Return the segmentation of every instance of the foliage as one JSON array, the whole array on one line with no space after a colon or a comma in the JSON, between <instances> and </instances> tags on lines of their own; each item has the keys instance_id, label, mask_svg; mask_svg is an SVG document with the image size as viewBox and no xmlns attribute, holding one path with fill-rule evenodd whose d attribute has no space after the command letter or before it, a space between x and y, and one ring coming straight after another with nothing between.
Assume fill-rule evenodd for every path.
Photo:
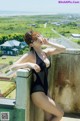
<instances>
[{"instance_id":1,"label":"foliage","mask_svg":"<svg viewBox=\"0 0 80 121\"><path fill-rule=\"evenodd\" d=\"M23 54L23 50L20 50L19 53L21 56Z\"/></svg>"},{"instance_id":2,"label":"foliage","mask_svg":"<svg viewBox=\"0 0 80 121\"><path fill-rule=\"evenodd\" d=\"M73 41L79 44L80 44L80 39L73 39Z\"/></svg>"},{"instance_id":3,"label":"foliage","mask_svg":"<svg viewBox=\"0 0 80 121\"><path fill-rule=\"evenodd\" d=\"M11 70L6 70L5 73L7 73Z\"/></svg>"},{"instance_id":4,"label":"foliage","mask_svg":"<svg viewBox=\"0 0 80 121\"><path fill-rule=\"evenodd\" d=\"M9 61L9 65L12 65L13 63L13 61Z\"/></svg>"},{"instance_id":5,"label":"foliage","mask_svg":"<svg viewBox=\"0 0 80 121\"><path fill-rule=\"evenodd\" d=\"M1 44L9 40L13 40L13 39L17 40L21 42L24 41L23 36L23 35L19 33L15 33L15 34L4 35L0 35L0 44Z\"/></svg>"},{"instance_id":6,"label":"foliage","mask_svg":"<svg viewBox=\"0 0 80 121\"><path fill-rule=\"evenodd\" d=\"M0 49L0 56L2 56L2 51Z\"/></svg>"},{"instance_id":7,"label":"foliage","mask_svg":"<svg viewBox=\"0 0 80 121\"><path fill-rule=\"evenodd\" d=\"M24 41L24 35L26 32L26 31L30 30L34 30L40 32L44 36L48 38L59 38L60 36L52 31L50 30L52 29L56 30L58 33L64 35L62 36L70 37L72 33L78 33L78 35L80 31L80 27L77 25L80 24L79 18L74 21L73 22L73 18L68 19L68 22L65 22L67 17L68 16L62 15L38 15L36 16L17 16L5 17L1 17L0 20L0 44L4 43L5 41L15 39L20 41ZM57 26L56 24L51 24L55 22L57 22L61 25ZM45 22L46 24L46 29L44 26Z\"/></svg>"},{"instance_id":8,"label":"foliage","mask_svg":"<svg viewBox=\"0 0 80 121\"><path fill-rule=\"evenodd\" d=\"M23 50L23 54L28 52L29 51L29 47L25 47Z\"/></svg>"}]
</instances>

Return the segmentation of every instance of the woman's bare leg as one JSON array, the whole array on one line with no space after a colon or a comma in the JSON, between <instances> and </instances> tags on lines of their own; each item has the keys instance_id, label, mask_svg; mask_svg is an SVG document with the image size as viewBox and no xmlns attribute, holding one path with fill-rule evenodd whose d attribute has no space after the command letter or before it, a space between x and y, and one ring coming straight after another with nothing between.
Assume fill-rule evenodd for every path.
<instances>
[{"instance_id":1,"label":"woman's bare leg","mask_svg":"<svg viewBox=\"0 0 80 121\"><path fill-rule=\"evenodd\" d=\"M52 114L46 112L46 114L44 111L45 115L45 121L57 121L63 121L61 117L61 119L61 120L60 119L60 118L57 117L52 115Z\"/></svg>"},{"instance_id":2,"label":"woman's bare leg","mask_svg":"<svg viewBox=\"0 0 80 121\"><path fill-rule=\"evenodd\" d=\"M42 92L34 92L36 93L32 93L31 97L34 104L45 111L51 114L56 116L56 117L51 119L51 121L60 121L63 116L64 113L63 112L55 103L51 98L44 94L46 93Z\"/></svg>"}]
</instances>

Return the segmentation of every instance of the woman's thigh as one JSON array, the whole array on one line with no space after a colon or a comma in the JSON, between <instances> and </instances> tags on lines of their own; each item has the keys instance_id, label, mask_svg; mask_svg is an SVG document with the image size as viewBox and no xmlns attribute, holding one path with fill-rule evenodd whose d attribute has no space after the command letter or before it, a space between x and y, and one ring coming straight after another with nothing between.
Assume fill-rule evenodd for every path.
<instances>
[{"instance_id":1,"label":"woman's thigh","mask_svg":"<svg viewBox=\"0 0 80 121\"><path fill-rule=\"evenodd\" d=\"M50 121L51 121L51 120L54 116L53 115L49 113L44 111L44 116L45 120Z\"/></svg>"},{"instance_id":2,"label":"woman's thigh","mask_svg":"<svg viewBox=\"0 0 80 121\"><path fill-rule=\"evenodd\" d=\"M60 116L63 115L63 112L56 104L51 98L44 94L46 93L42 92L34 92L36 93L32 93L31 96L33 103L40 108L47 112L56 116Z\"/></svg>"}]
</instances>

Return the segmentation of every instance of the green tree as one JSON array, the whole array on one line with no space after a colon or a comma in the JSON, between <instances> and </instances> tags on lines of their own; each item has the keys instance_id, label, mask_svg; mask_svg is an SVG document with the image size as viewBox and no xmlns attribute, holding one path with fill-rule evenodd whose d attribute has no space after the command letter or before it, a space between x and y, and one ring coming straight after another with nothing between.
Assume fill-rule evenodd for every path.
<instances>
[{"instance_id":1,"label":"green tree","mask_svg":"<svg viewBox=\"0 0 80 121\"><path fill-rule=\"evenodd\" d=\"M0 56L2 56L2 51L0 49Z\"/></svg>"}]
</instances>

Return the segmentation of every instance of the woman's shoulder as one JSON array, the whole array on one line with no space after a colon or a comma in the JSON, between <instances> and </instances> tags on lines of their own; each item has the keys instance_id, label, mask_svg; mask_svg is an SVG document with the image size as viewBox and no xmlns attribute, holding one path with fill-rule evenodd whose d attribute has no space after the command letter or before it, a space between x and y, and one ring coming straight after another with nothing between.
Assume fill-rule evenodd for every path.
<instances>
[{"instance_id":1,"label":"woman's shoulder","mask_svg":"<svg viewBox=\"0 0 80 121\"><path fill-rule=\"evenodd\" d=\"M27 62L28 59L29 62L33 62L34 63L36 59L36 57L34 53L35 52L30 52L32 51L29 52L24 55Z\"/></svg>"},{"instance_id":2,"label":"woman's shoulder","mask_svg":"<svg viewBox=\"0 0 80 121\"><path fill-rule=\"evenodd\" d=\"M33 58L33 54L30 52L23 54L17 61L16 63L20 63L31 62L31 61Z\"/></svg>"},{"instance_id":3,"label":"woman's shoulder","mask_svg":"<svg viewBox=\"0 0 80 121\"><path fill-rule=\"evenodd\" d=\"M23 55L24 60L25 59L32 60L34 58L34 54L31 52L29 52Z\"/></svg>"}]
</instances>

